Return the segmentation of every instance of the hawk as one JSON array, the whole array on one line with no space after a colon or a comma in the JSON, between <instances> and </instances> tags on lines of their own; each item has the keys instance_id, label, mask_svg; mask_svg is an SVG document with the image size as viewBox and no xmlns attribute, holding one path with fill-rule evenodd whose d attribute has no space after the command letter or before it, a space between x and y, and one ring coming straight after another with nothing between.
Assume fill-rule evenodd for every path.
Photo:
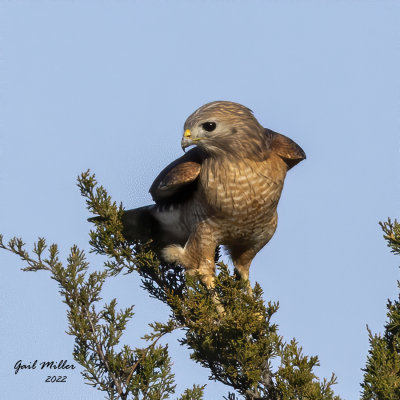
<instances>
[{"instance_id":1,"label":"hawk","mask_svg":"<svg viewBox=\"0 0 400 400\"><path fill-rule=\"evenodd\" d=\"M162 259L170 263L178 263L184 267L187 273L198 273L206 286L212 288L215 275L215 250L218 245L223 245L229 254L239 277L248 281L250 264L255 256L271 239L277 227L277 208L287 171L307 157L300 146L286 136L262 127L254 116L252 111L243 105L228 101L215 101L202 106L186 119L181 144L183 150L192 145L196 146L170 164L159 174L149 189L155 204L127 211L123 215L124 236L127 240L152 239Z\"/></svg>"}]
</instances>

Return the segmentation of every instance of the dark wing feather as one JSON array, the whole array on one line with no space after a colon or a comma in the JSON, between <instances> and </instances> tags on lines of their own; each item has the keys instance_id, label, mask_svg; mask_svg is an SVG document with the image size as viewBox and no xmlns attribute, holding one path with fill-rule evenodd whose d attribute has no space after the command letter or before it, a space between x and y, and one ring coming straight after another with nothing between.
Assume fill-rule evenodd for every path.
<instances>
[{"instance_id":1,"label":"dark wing feather","mask_svg":"<svg viewBox=\"0 0 400 400\"><path fill-rule=\"evenodd\" d=\"M265 128L265 132L269 145L270 150L274 152L284 160L288 166L288 170L294 166L306 158L306 155L302 148L289 138L283 135L273 131Z\"/></svg>"},{"instance_id":2,"label":"dark wing feather","mask_svg":"<svg viewBox=\"0 0 400 400\"><path fill-rule=\"evenodd\" d=\"M161 171L151 186L149 191L153 199L156 203L171 202L178 200L182 201L185 198L191 195L195 189L197 178L201 170L202 158L201 151L197 148L193 148L181 157L174 161Z\"/></svg>"}]
</instances>

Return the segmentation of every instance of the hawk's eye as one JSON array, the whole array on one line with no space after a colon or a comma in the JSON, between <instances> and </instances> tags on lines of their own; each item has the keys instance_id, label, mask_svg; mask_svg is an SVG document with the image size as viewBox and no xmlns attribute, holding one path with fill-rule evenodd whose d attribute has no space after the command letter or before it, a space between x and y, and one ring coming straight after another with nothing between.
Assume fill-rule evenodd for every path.
<instances>
[{"instance_id":1,"label":"hawk's eye","mask_svg":"<svg viewBox=\"0 0 400 400\"><path fill-rule=\"evenodd\" d=\"M206 122L202 124L203 129L209 132L214 131L216 127L216 123L214 122Z\"/></svg>"}]
</instances>

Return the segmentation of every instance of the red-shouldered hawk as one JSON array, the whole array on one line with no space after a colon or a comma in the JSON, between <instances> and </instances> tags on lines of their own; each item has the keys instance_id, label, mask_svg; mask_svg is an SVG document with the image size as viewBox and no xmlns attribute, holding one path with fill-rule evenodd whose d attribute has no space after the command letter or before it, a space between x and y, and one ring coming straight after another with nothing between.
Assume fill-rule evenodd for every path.
<instances>
[{"instance_id":1,"label":"red-shouldered hawk","mask_svg":"<svg viewBox=\"0 0 400 400\"><path fill-rule=\"evenodd\" d=\"M201 107L186 119L181 145L183 149L191 145L196 146L164 169L155 180L150 189L155 204L128 211L123 215L124 234L127 239L152 239L161 252L161 258L168 262L180 263L189 273L198 272L202 280L208 287L212 287L215 274L215 250L218 245L225 246L240 277L248 281L250 264L255 256L268 242L274 234L277 224L277 208L287 171L306 157L305 153L295 142L283 135L262 127L249 109L242 105L226 101L215 101Z\"/></svg>"}]
</instances>

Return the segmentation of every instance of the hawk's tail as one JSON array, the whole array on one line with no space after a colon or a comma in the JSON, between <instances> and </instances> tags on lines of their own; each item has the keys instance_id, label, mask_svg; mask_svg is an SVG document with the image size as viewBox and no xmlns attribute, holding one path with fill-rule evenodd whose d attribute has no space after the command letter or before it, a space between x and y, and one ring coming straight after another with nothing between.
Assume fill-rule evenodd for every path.
<instances>
[{"instance_id":1,"label":"hawk's tail","mask_svg":"<svg viewBox=\"0 0 400 400\"><path fill-rule=\"evenodd\" d=\"M144 206L142 207L125 211L122 216L123 231L122 232L126 240L131 241L139 240L146 241L150 239L154 239L155 234L158 230L158 223L151 213L150 211L153 206ZM98 216L87 219L90 222L101 221L105 221L107 217Z\"/></svg>"},{"instance_id":2,"label":"hawk's tail","mask_svg":"<svg viewBox=\"0 0 400 400\"><path fill-rule=\"evenodd\" d=\"M135 240L139 240L146 241L150 239L155 239L156 233L159 230L158 223L150 211L154 206L144 206L142 207L125 211L122 216L123 230L123 234L125 238L129 241Z\"/></svg>"},{"instance_id":3,"label":"hawk's tail","mask_svg":"<svg viewBox=\"0 0 400 400\"><path fill-rule=\"evenodd\" d=\"M181 224L179 224L179 211L166 207L159 207L156 205L150 205L125 211L122 216L122 220L123 228L122 232L126 240L130 242L139 240L144 242L152 239L152 247L156 250L172 244L178 244L183 246L186 242L189 236L190 232L182 228ZM91 222L98 221L105 221L104 217L99 216L87 219Z\"/></svg>"}]
</instances>

